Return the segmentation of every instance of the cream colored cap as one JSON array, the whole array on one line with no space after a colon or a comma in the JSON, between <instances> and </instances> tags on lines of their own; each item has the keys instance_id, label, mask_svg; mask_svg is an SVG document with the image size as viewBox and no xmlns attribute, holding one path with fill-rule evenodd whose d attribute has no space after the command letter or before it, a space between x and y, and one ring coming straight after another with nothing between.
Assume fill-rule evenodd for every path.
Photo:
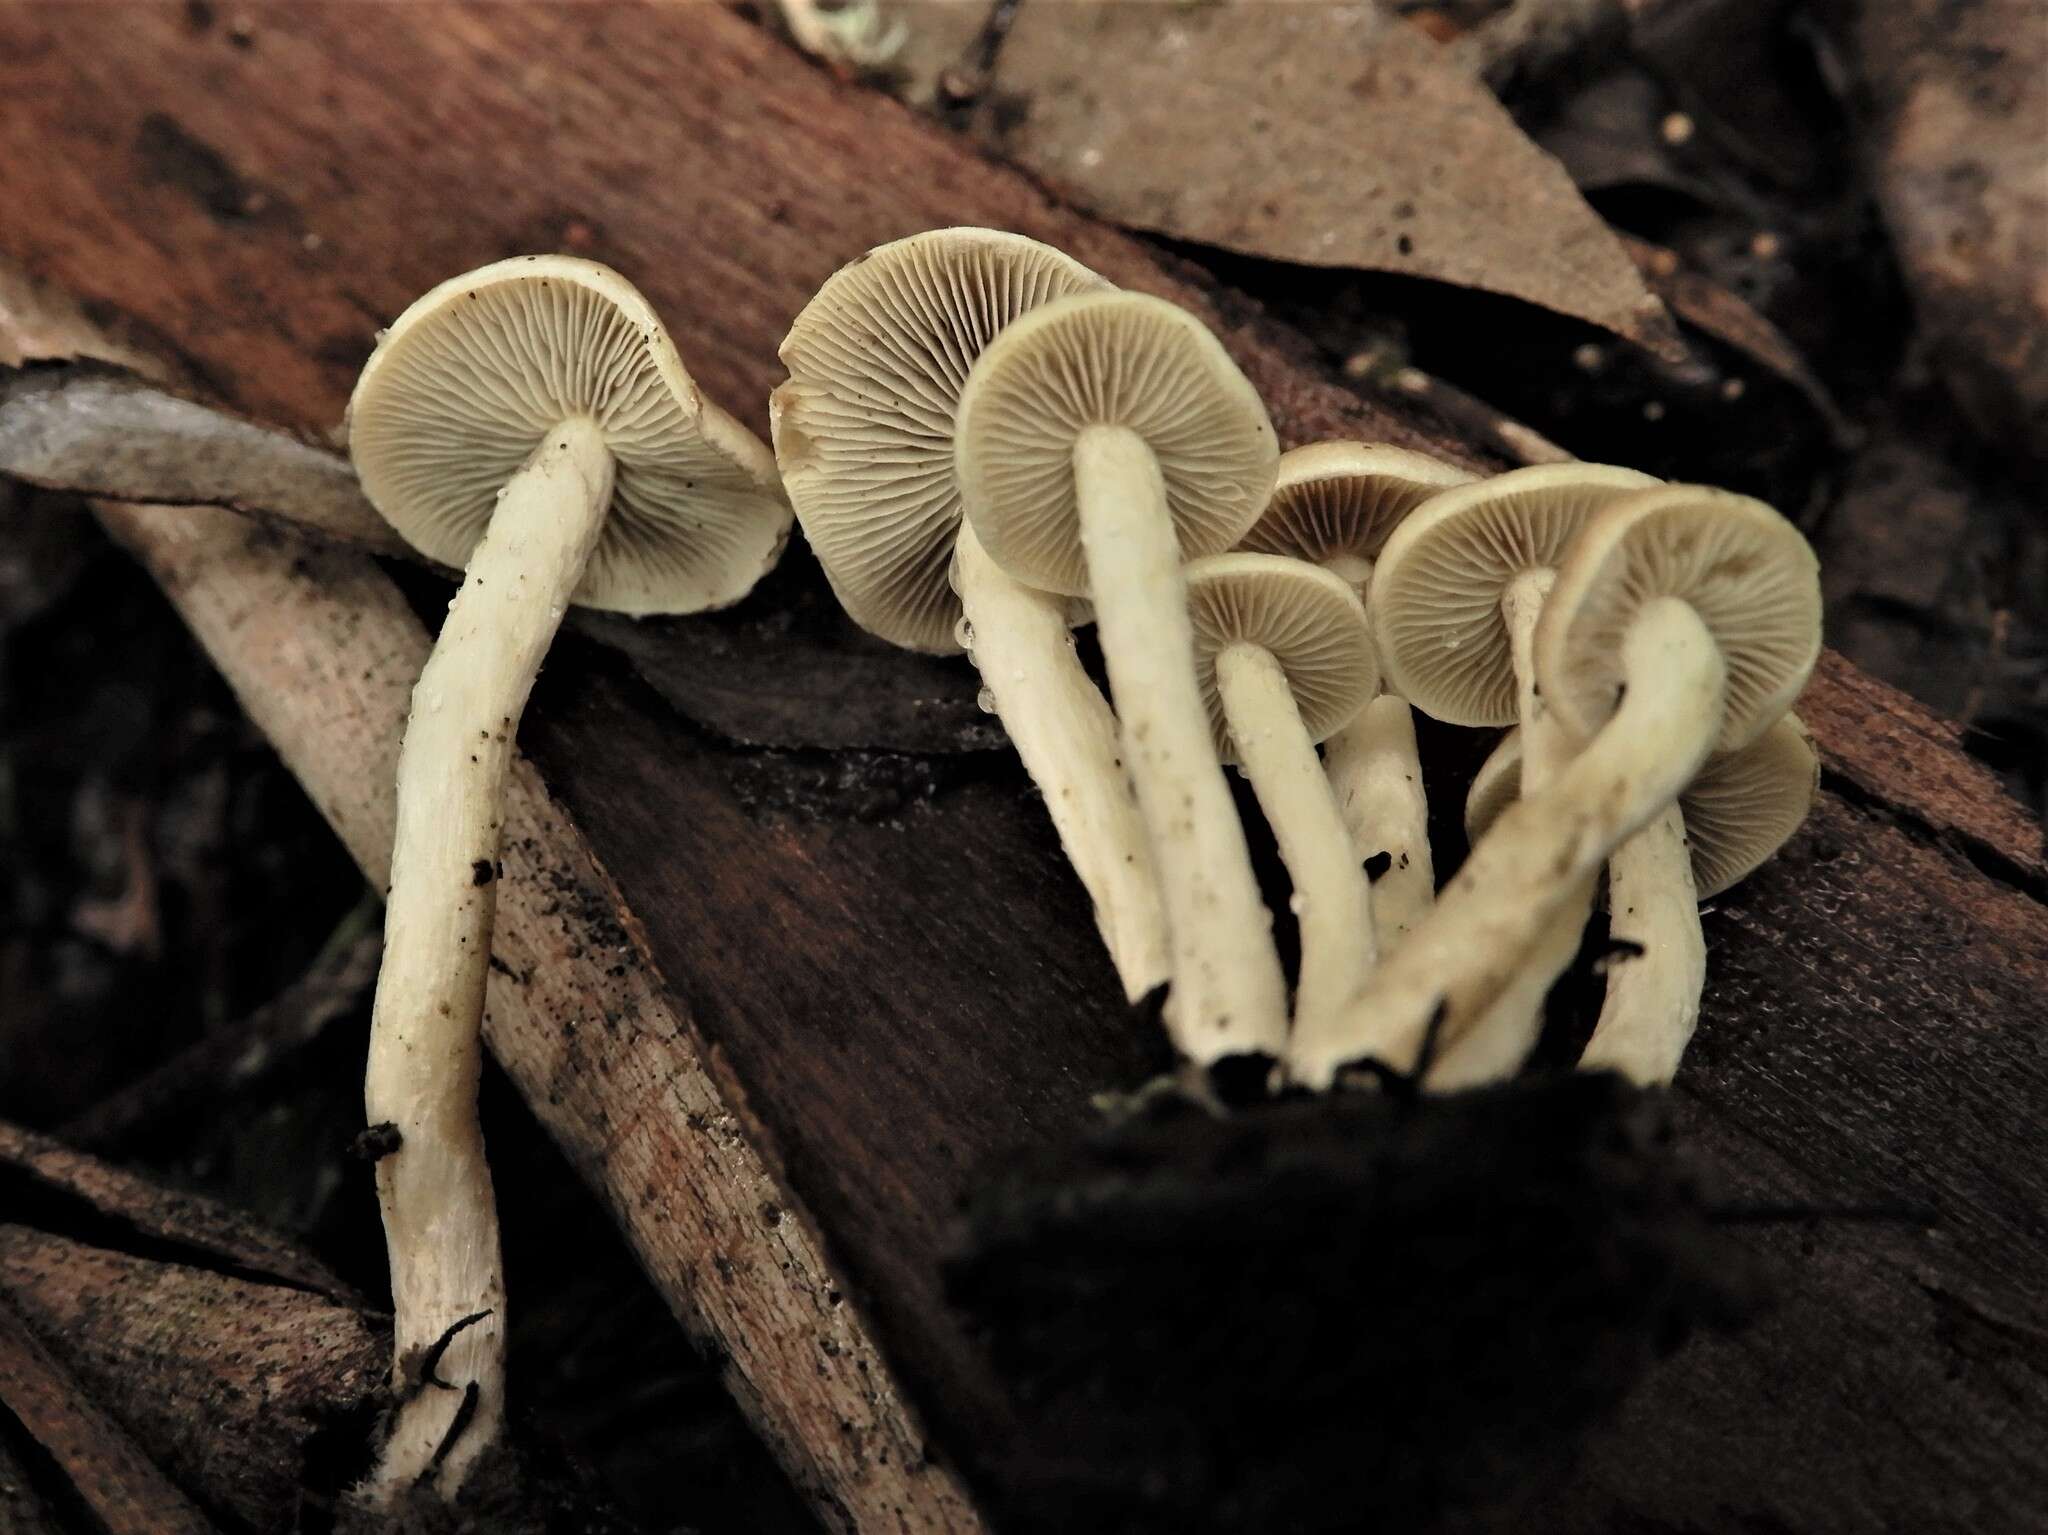
<instances>
[{"instance_id":1,"label":"cream colored cap","mask_svg":"<svg viewBox=\"0 0 2048 1535\"><path fill-rule=\"evenodd\" d=\"M622 276L599 263L561 256L529 256L495 263L443 283L413 303L383 335L354 390L348 417L351 456L370 502L422 555L461 569L489 523L498 494L548 433L566 420L585 417L598 425L616 463L610 512L573 600L585 606L632 614L693 612L730 604L746 594L779 558L791 523L772 455L751 432L700 394L650 305Z\"/></svg>"},{"instance_id":2,"label":"cream colored cap","mask_svg":"<svg viewBox=\"0 0 2048 1535\"><path fill-rule=\"evenodd\" d=\"M1797 716L1787 713L1750 746L1708 760L1679 800L1697 896L1701 901L1721 893L1746 878L1784 846L1809 814L1819 789L1819 763L1809 735ZM1521 758L1520 730L1509 731L1476 774L1465 801L1464 822L1469 842L1477 843L1505 808L1519 797Z\"/></svg>"},{"instance_id":3,"label":"cream colored cap","mask_svg":"<svg viewBox=\"0 0 2048 1535\"><path fill-rule=\"evenodd\" d=\"M1472 482L1476 476L1423 454L1389 445L1329 440L1298 447L1280 455L1273 497L1240 544L1244 550L1292 557L1332 568L1349 580L1357 562L1375 561L1394 530L1417 506L1444 489Z\"/></svg>"},{"instance_id":4,"label":"cream colored cap","mask_svg":"<svg viewBox=\"0 0 2048 1535\"><path fill-rule=\"evenodd\" d=\"M1106 281L1052 247L1001 231L965 227L929 231L875 248L835 273L798 315L778 353L790 377L771 397L771 429L778 463L798 518L842 605L860 626L900 646L930 652L955 652L960 605L948 578L963 512L954 469L954 412L970 370L990 340L1020 316L1057 297L1110 287Z\"/></svg>"},{"instance_id":5,"label":"cream colored cap","mask_svg":"<svg viewBox=\"0 0 2048 1535\"><path fill-rule=\"evenodd\" d=\"M1821 599L1817 561L1808 542L1789 521L1761 502L1715 488L1678 485L1641 492L1611 504L1589 522L1558 576L1536 631L1536 661L1546 700L1567 729L1584 739L1596 733L1617 707L1622 693L1622 640L1645 604L1664 597L1681 599L1697 613L1721 650L1727 671L1724 715L1714 751L1732 752L1753 741L1792 706L1816 663L1821 645Z\"/></svg>"},{"instance_id":6,"label":"cream colored cap","mask_svg":"<svg viewBox=\"0 0 2048 1535\"><path fill-rule=\"evenodd\" d=\"M956 462L967 513L990 556L1014 577L1043 590L1074 596L1088 595L1087 569L1081 543L1073 459L1076 441L1091 426L1121 426L1144 439L1157 461L1184 559L1225 551L1237 542L1271 495L1278 455L1277 442L1263 403L1213 335L1194 317L1162 299L1114 291L1063 298L1041 307L1008 327L983 353L962 393L957 420Z\"/></svg>"},{"instance_id":7,"label":"cream colored cap","mask_svg":"<svg viewBox=\"0 0 2048 1535\"><path fill-rule=\"evenodd\" d=\"M1518 699L1511 647L1500 599L1517 576L1557 567L1571 542L1598 509L1620 496L1660 483L1650 476L1619 466L1569 463L1531 466L1444 491L1428 499L1399 524L1380 552L1367 601L1390 689L1436 719L1463 726L1496 726L1515 722Z\"/></svg>"},{"instance_id":8,"label":"cream colored cap","mask_svg":"<svg viewBox=\"0 0 2048 1535\"><path fill-rule=\"evenodd\" d=\"M1270 652L1285 672L1296 708L1312 741L1320 742L1349 722L1379 691L1379 671L1363 606L1348 582L1317 566L1280 556L1239 552L1206 557L1185 567L1197 673L1222 760L1237 760L1216 679L1216 657L1233 644L1246 643Z\"/></svg>"}]
</instances>

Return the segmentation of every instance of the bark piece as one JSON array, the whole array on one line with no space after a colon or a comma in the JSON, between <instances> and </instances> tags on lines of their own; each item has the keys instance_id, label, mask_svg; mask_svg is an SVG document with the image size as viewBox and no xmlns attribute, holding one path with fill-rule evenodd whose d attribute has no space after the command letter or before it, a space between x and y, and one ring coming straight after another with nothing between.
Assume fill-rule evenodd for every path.
<instances>
[{"instance_id":1,"label":"bark piece","mask_svg":"<svg viewBox=\"0 0 2048 1535\"><path fill-rule=\"evenodd\" d=\"M307 1485L325 1482L328 1493L356 1469L381 1402L389 1334L357 1305L283 1286L115 1252L21 1226L0 1226L0 1293L88 1393L111 1406L124 1429L176 1485L188 1489L216 1513L255 1531L295 1529Z\"/></svg>"},{"instance_id":2,"label":"bark piece","mask_svg":"<svg viewBox=\"0 0 2048 1535\"><path fill-rule=\"evenodd\" d=\"M42 1212L58 1212L77 1229L104 1233L111 1242L173 1259L261 1277L323 1295L349 1298L353 1290L322 1264L251 1219L227 1207L163 1187L82 1154L34 1132L0 1121L0 1208L17 1221Z\"/></svg>"},{"instance_id":3,"label":"bark piece","mask_svg":"<svg viewBox=\"0 0 2048 1535\"><path fill-rule=\"evenodd\" d=\"M364 499L346 459L276 430L230 416L124 374L87 363L20 371L0 378L0 461L8 475L32 484L121 500L228 506L247 515L311 531L342 545L385 557L418 558Z\"/></svg>"},{"instance_id":4,"label":"bark piece","mask_svg":"<svg viewBox=\"0 0 2048 1535\"><path fill-rule=\"evenodd\" d=\"M214 1527L189 1500L162 1474L54 1358L10 1305L0 1298L0 1404L65 1477L70 1490L107 1535L209 1535Z\"/></svg>"}]
</instances>

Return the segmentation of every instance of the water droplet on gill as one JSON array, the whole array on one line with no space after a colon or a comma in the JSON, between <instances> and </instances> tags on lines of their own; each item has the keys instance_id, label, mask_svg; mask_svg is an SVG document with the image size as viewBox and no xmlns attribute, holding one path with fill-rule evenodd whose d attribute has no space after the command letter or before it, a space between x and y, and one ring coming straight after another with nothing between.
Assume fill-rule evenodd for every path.
<instances>
[{"instance_id":1,"label":"water droplet on gill","mask_svg":"<svg viewBox=\"0 0 2048 1535\"><path fill-rule=\"evenodd\" d=\"M983 686L977 693L977 704L981 711L988 714L994 714L998 712L996 696L992 690Z\"/></svg>"},{"instance_id":2,"label":"water droplet on gill","mask_svg":"<svg viewBox=\"0 0 2048 1535\"><path fill-rule=\"evenodd\" d=\"M963 649L972 649L974 641L974 629L971 622L964 616L957 620L954 629L954 636L957 644Z\"/></svg>"},{"instance_id":3,"label":"water droplet on gill","mask_svg":"<svg viewBox=\"0 0 2048 1535\"><path fill-rule=\"evenodd\" d=\"M389 334L389 328L378 328L375 333L374 340L375 344L382 344Z\"/></svg>"},{"instance_id":4,"label":"water droplet on gill","mask_svg":"<svg viewBox=\"0 0 2048 1535\"><path fill-rule=\"evenodd\" d=\"M1290 912L1298 917L1302 914L1306 904L1301 896L1297 893L1290 896L1288 903Z\"/></svg>"},{"instance_id":5,"label":"water droplet on gill","mask_svg":"<svg viewBox=\"0 0 2048 1535\"><path fill-rule=\"evenodd\" d=\"M559 623L564 615L564 607L558 603L550 607L549 614L550 620Z\"/></svg>"}]
</instances>

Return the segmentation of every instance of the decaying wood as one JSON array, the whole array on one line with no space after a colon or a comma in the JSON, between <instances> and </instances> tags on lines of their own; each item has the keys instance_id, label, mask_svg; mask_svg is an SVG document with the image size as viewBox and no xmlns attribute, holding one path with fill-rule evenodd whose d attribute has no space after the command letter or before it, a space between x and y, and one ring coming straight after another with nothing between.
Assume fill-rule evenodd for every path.
<instances>
[{"instance_id":1,"label":"decaying wood","mask_svg":"<svg viewBox=\"0 0 2048 1535\"><path fill-rule=\"evenodd\" d=\"M736 1125L733 1111L643 955L604 872L532 769L520 763L508 791L486 1039L545 1125L606 1195L649 1271L695 1335L730 1358L729 1378L804 1490L860 1528L959 1529L972 1520L948 1473L931 1465L857 1314L840 1303L840 1291L790 1201ZM165 509L104 505L101 519L151 570L375 886L388 879L396 759L409 693L429 649L429 637L390 582L358 555L315 555L252 530L236 515L210 509L166 517Z\"/></svg>"},{"instance_id":2,"label":"decaying wood","mask_svg":"<svg viewBox=\"0 0 2048 1535\"><path fill-rule=\"evenodd\" d=\"M381 1399L388 1358L388 1324L352 1304L284 1285L99 1248L41 1230L0 1225L0 1294L86 1394L107 1405L123 1431L160 1472L219 1516L252 1530L296 1529L307 1482L321 1480L320 1456L328 1456L326 1492L360 1465L360 1454Z\"/></svg>"},{"instance_id":3,"label":"decaying wood","mask_svg":"<svg viewBox=\"0 0 2048 1535\"><path fill-rule=\"evenodd\" d=\"M734 1389L821 1507L867 1529L966 1525L954 1483L924 1466L898 1388L987 1505L1003 1497L992 1461L1017 1413L941 1299L935 1274L953 1201L977 1164L1085 1125L1090 1091L1143 1079L1154 1047L1126 1018L1041 811L998 757L937 776L924 757L740 750L669 716L628 671L569 648L536 692L507 866L492 1047L613 1210L684 1319L732 1352ZM171 10L138 10L114 33L68 6L0 12L0 248L181 348L191 371L236 407L302 432L332 425L376 326L447 274L526 248L568 248L614 261L648 289L708 392L760 425L787 321L831 270L871 244L940 223L994 223L1060 244L1119 283L1177 298L1214 323L1270 402L1284 439L1371 436L1482 464L1486 456L1329 382L1247 303L1076 214L892 104L837 83L719 8L310 6L264 9L242 45ZM1678 1108L1737 1196L1770 1203L1926 1201L1941 1224L1783 1227L1758 1240L1784 1259L1780 1310L1743 1339L1682 1352L1590 1447L1570 1505L1537 1510L1539 1528L2027 1529L2048 1521L2048 1312L2039 1290L2048 1178L2027 1107L2048 1093L2037 1039L2048 961L2038 830L1921 710L1831 660L1803 702L1830 767L1820 811L1784 857L1709 915L1710 992ZM359 558L299 553L216 512L114 513L343 835L372 852L406 683L426 644L412 613ZM1463 792L1439 745L1429 764L1440 804ZM955 662L948 701L972 700L972 674ZM639 923L598 942L622 899Z\"/></svg>"},{"instance_id":4,"label":"decaying wood","mask_svg":"<svg viewBox=\"0 0 2048 1535\"><path fill-rule=\"evenodd\" d=\"M30 370L8 376L0 385L0 454L11 476L27 483L131 500L140 482L152 487L145 499L161 504L215 504L317 530L337 543L387 557L418 558L366 502L344 460L275 430L220 414L128 375L75 365L46 373Z\"/></svg>"},{"instance_id":5,"label":"decaying wood","mask_svg":"<svg viewBox=\"0 0 2048 1535\"><path fill-rule=\"evenodd\" d=\"M178 1261L261 1277L323 1295L353 1299L351 1288L315 1259L246 1216L215 1202L171 1191L8 1122L0 1121L0 1212L14 1222L51 1217L76 1233L104 1233L112 1244Z\"/></svg>"},{"instance_id":6,"label":"decaying wood","mask_svg":"<svg viewBox=\"0 0 2048 1535\"><path fill-rule=\"evenodd\" d=\"M13 1307L0 1297L0 1405L44 1456L53 1461L73 1494L107 1535L209 1535L214 1527L162 1473L49 1352Z\"/></svg>"}]
</instances>

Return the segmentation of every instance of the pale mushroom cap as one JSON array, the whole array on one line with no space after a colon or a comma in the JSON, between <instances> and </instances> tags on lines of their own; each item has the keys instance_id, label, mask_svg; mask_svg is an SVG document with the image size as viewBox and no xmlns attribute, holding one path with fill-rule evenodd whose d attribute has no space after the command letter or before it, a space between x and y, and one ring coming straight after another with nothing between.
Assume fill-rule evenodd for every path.
<instances>
[{"instance_id":1,"label":"pale mushroom cap","mask_svg":"<svg viewBox=\"0 0 2048 1535\"><path fill-rule=\"evenodd\" d=\"M1066 297L1036 310L1009 327L987 348L962 393L957 420L956 463L968 515L992 558L1015 577L1041 589L1075 596L1088 594L1088 574L1080 536L1073 453L1081 433L1093 426L1124 427L1144 439L1158 462L1183 556L1190 559L1227 550L1238 541L1271 495L1278 455L1276 437L1262 401L1213 335L1192 315L1155 297L1115 291Z\"/></svg>"},{"instance_id":2,"label":"pale mushroom cap","mask_svg":"<svg viewBox=\"0 0 2048 1535\"><path fill-rule=\"evenodd\" d=\"M1279 662L1311 741L1320 742L1349 722L1379 690L1379 672L1364 608L1352 587L1334 574L1298 560L1266 554L1232 553L1201 558L1184 567L1198 676L1221 758L1237 760L1216 679L1216 657L1233 644L1245 643L1267 650Z\"/></svg>"},{"instance_id":3,"label":"pale mushroom cap","mask_svg":"<svg viewBox=\"0 0 2048 1535\"><path fill-rule=\"evenodd\" d=\"M1316 563L1376 560L1391 533L1417 506L1444 489L1474 481L1475 475L1420 453L1388 445L1331 440L1298 447L1280 455L1272 498L1239 545L1247 551L1281 555Z\"/></svg>"},{"instance_id":4,"label":"pale mushroom cap","mask_svg":"<svg viewBox=\"0 0 2048 1535\"><path fill-rule=\"evenodd\" d=\"M835 273L798 315L778 352L790 376L771 398L771 428L777 460L796 514L842 605L860 626L898 645L929 652L955 652L960 605L948 577L963 512L954 470L954 421L957 402L972 366L993 337L1021 315L1059 296L1110 288L1106 280L1049 246L1006 232L973 228L934 230L878 247Z\"/></svg>"},{"instance_id":5,"label":"pale mushroom cap","mask_svg":"<svg viewBox=\"0 0 2048 1535\"><path fill-rule=\"evenodd\" d=\"M1740 882L1783 847L1810 813L1819 789L1819 760L1806 730L1794 714L1785 714L1751 744L1738 751L1709 760L1680 800L1699 898L1705 900Z\"/></svg>"},{"instance_id":6,"label":"pale mushroom cap","mask_svg":"<svg viewBox=\"0 0 2048 1535\"><path fill-rule=\"evenodd\" d=\"M1709 759L1679 799L1698 900L1707 900L1745 879L1784 846L1809 814L1819 791L1819 762L1806 729L1794 714L1785 714L1755 741L1738 751ZM1466 799L1464 819L1468 842L1476 843L1520 793L1521 735L1517 728L1507 733L1476 774Z\"/></svg>"},{"instance_id":7,"label":"pale mushroom cap","mask_svg":"<svg viewBox=\"0 0 2048 1535\"><path fill-rule=\"evenodd\" d=\"M651 306L620 274L598 263L562 256L532 256L497 262L443 283L413 303L381 338L354 390L347 416L351 456L371 504L423 555L461 569L490 521L498 493L550 431L570 419L586 418L598 425L615 460L615 486L602 533L573 599L583 605L631 614L695 612L741 599L775 563L787 539L790 517L768 448L725 412L703 400Z\"/></svg>"},{"instance_id":8,"label":"pale mushroom cap","mask_svg":"<svg viewBox=\"0 0 2048 1535\"><path fill-rule=\"evenodd\" d=\"M1662 597L1687 602L1713 635L1727 667L1726 703L1715 752L1732 752L1750 743L1788 710L1809 677L1821 646L1821 603L1817 559L1804 537L1781 514L1753 499L1706 487L1664 486L1619 500L1590 521L1559 574L1537 630L1537 667L1546 700L1568 729L1583 739L1595 734L1618 706L1622 685L1622 640L1643 606Z\"/></svg>"},{"instance_id":9,"label":"pale mushroom cap","mask_svg":"<svg viewBox=\"0 0 2048 1535\"><path fill-rule=\"evenodd\" d=\"M1468 727L1512 724L1518 714L1518 694L1509 637L1501 611L1501 596L1519 575L1558 567L1574 538L1598 510L1620 496L1661 483L1650 476L1619 466L1569 463L1532 466L1440 492L1415 509L1390 535L1376 564L1368 601L1381 661L1391 689L1437 720Z\"/></svg>"},{"instance_id":10,"label":"pale mushroom cap","mask_svg":"<svg viewBox=\"0 0 2048 1535\"><path fill-rule=\"evenodd\" d=\"M1463 818L1468 844L1476 844L1502 812L1519 798L1522 760L1520 727L1507 731L1476 773L1467 793Z\"/></svg>"}]
</instances>

